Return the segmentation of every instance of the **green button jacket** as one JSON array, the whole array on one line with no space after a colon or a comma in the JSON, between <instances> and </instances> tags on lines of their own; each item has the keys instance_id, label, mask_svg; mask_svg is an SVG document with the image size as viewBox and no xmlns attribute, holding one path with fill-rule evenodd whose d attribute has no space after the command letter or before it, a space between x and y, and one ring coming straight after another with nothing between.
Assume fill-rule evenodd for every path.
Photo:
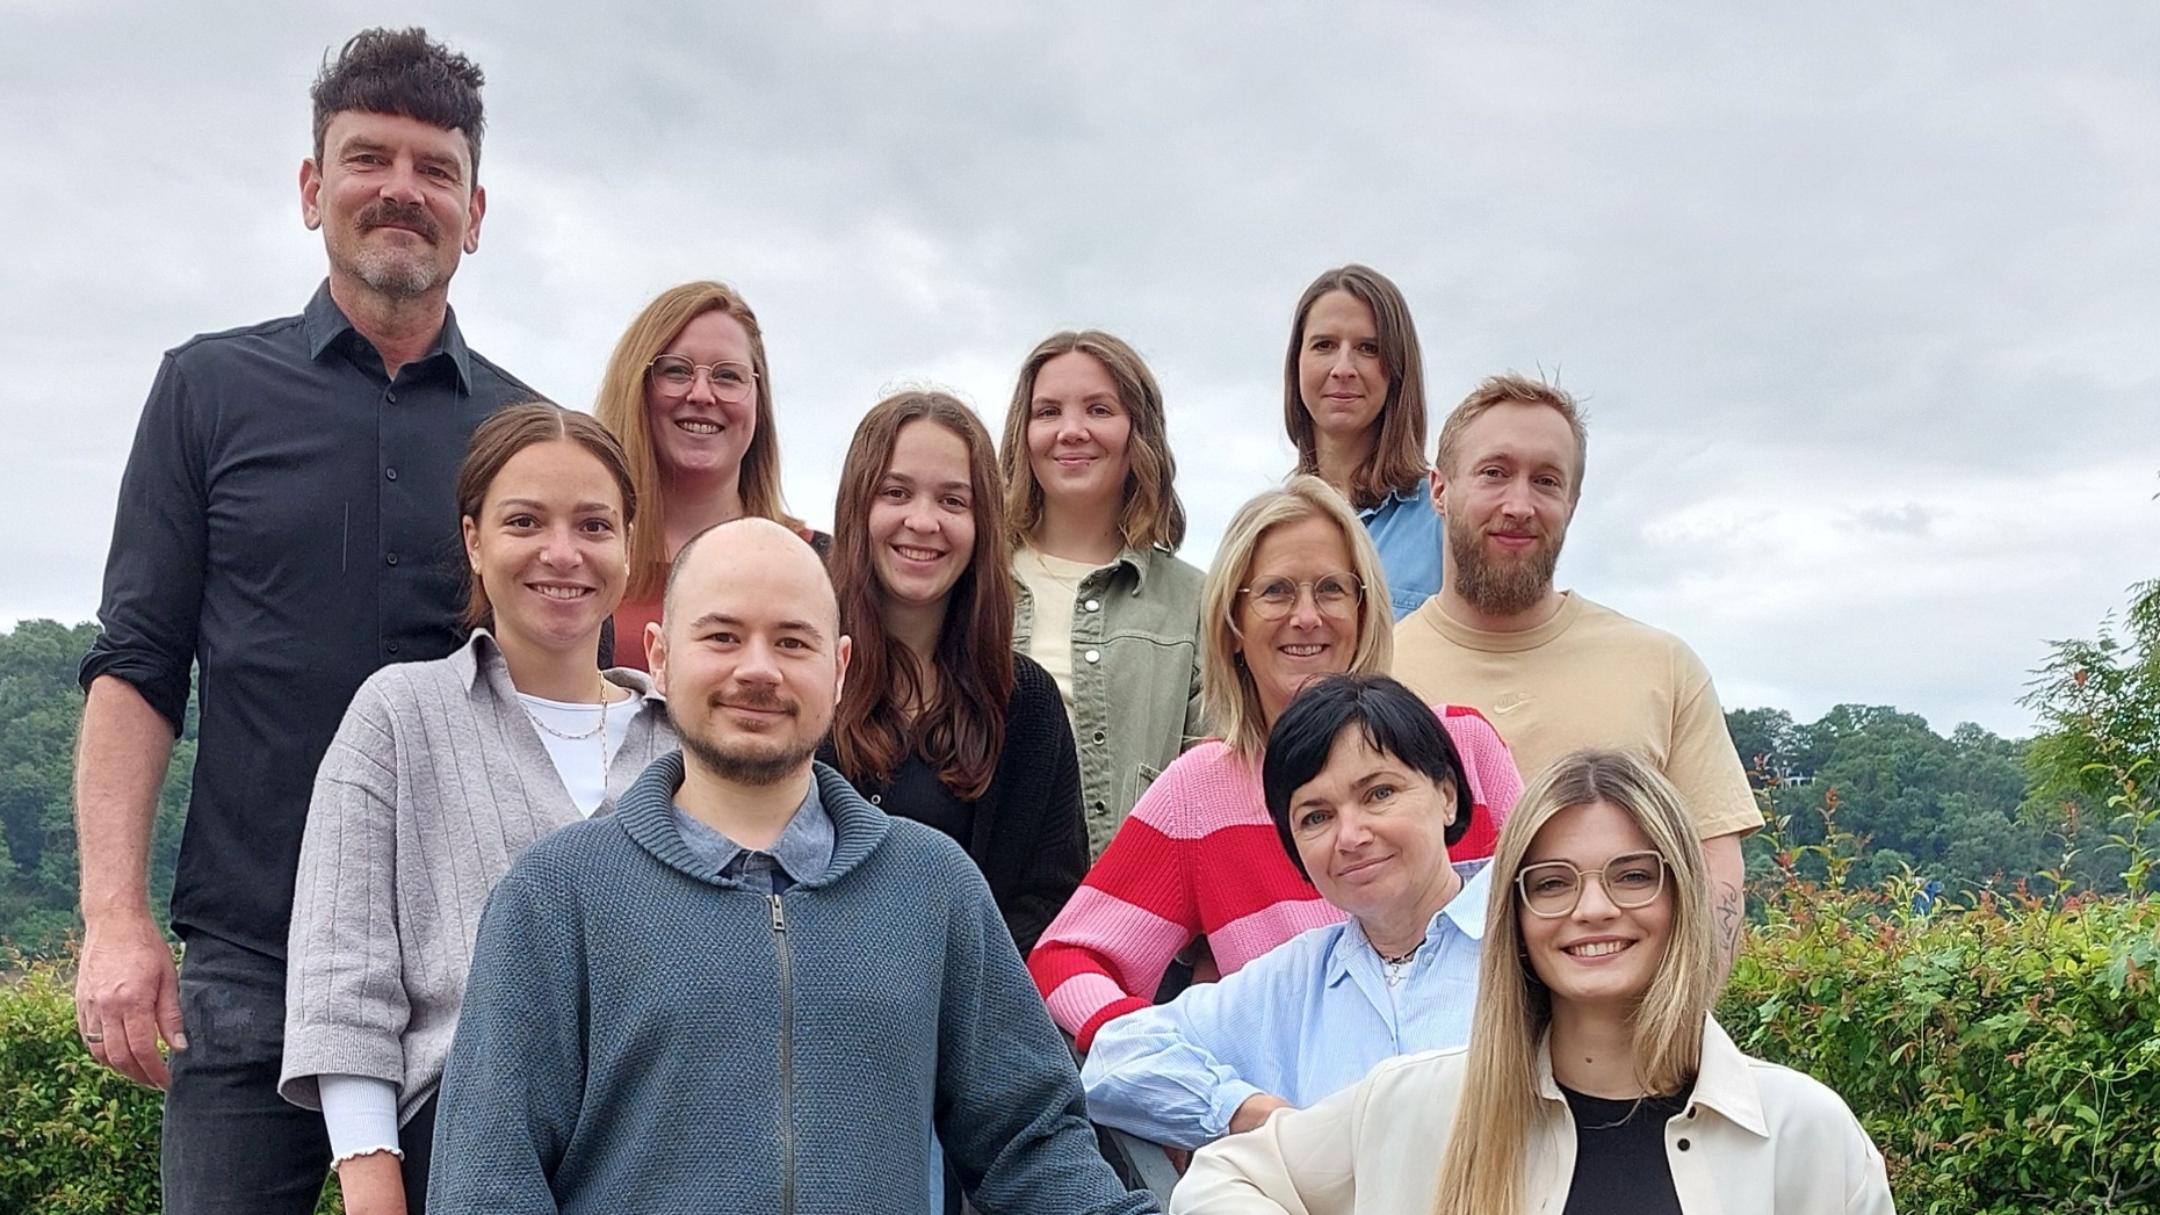
<instances>
[{"instance_id":1,"label":"green button jacket","mask_svg":"<svg viewBox=\"0 0 2160 1215\"><path fill-rule=\"evenodd\" d=\"M1204 735L1199 712L1198 622L1203 573L1166 551L1127 549L1112 563L1084 578L1075 601L1072 637L1072 711L1091 855L1099 855L1147 786L1189 742ZM1019 583L1014 648L1025 653L1031 641L1034 609L1030 588Z\"/></svg>"}]
</instances>

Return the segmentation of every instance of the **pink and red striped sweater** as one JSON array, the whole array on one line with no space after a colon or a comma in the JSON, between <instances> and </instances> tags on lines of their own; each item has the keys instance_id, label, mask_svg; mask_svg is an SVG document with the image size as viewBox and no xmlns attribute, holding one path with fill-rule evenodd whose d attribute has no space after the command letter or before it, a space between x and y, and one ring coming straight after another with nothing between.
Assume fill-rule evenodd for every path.
<instances>
[{"instance_id":1,"label":"pink and red striped sweater","mask_svg":"<svg viewBox=\"0 0 2160 1215\"><path fill-rule=\"evenodd\" d=\"M1265 809L1257 762L1242 760L1223 742L1210 740L1181 755L1150 785L1077 891L1039 940L1027 963L1055 1021L1086 1050L1100 1024L1148 1004L1172 958L1196 937L1205 934L1220 972L1227 974L1302 931L1346 919L1293 866ZM1455 861L1490 857L1500 827L1523 785L1507 746L1487 719L1472 707L1445 705L1435 709L1465 764L1474 806L1469 832L1449 851Z\"/></svg>"}]
</instances>

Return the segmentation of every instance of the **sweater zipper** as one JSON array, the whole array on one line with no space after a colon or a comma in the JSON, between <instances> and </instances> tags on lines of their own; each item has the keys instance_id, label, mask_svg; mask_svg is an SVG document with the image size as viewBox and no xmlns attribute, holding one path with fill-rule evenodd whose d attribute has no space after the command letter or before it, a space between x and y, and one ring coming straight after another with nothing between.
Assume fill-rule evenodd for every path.
<instances>
[{"instance_id":1,"label":"sweater zipper","mask_svg":"<svg viewBox=\"0 0 2160 1215\"><path fill-rule=\"evenodd\" d=\"M795 1147L792 1129L792 1014L793 1006L791 949L788 940L781 895L771 894L772 927L778 964L781 1020L780 1035L780 1136L782 1163L780 1215L792 1215L794 1208L795 1172Z\"/></svg>"}]
</instances>

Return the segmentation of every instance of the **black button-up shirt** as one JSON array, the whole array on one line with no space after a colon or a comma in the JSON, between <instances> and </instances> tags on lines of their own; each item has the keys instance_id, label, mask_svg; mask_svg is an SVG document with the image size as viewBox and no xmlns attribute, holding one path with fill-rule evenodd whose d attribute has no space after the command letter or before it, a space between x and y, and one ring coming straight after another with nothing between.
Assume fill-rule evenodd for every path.
<instances>
[{"instance_id":1,"label":"black button-up shirt","mask_svg":"<svg viewBox=\"0 0 2160 1215\"><path fill-rule=\"evenodd\" d=\"M458 647L466 581L453 483L472 430L494 409L538 394L467 347L451 314L430 352L387 379L380 356L336 307L325 283L301 315L194 339L166 354L144 410L122 482L99 615L102 629L79 671L84 688L102 674L125 679L177 727L186 709L191 664L199 664L199 728L194 780L171 906L176 930L202 932L282 958L297 858L316 769L358 685L385 663L441 658Z\"/></svg>"}]
</instances>

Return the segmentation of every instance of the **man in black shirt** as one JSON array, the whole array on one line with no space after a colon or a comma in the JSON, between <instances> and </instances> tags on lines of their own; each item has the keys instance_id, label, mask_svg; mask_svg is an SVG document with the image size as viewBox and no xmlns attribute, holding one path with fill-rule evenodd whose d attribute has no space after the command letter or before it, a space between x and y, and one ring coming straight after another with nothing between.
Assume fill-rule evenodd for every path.
<instances>
[{"instance_id":1,"label":"man in black shirt","mask_svg":"<svg viewBox=\"0 0 2160 1215\"><path fill-rule=\"evenodd\" d=\"M77 992L78 1028L96 1059L139 1082L167 1089L162 1158L166 1211L311 1211L330 1155L321 1116L283 1103L275 1092L283 1034L284 961L294 873L315 770L357 686L382 664L443 657L457 645L464 584L452 483L471 430L495 407L536 394L467 347L446 299L461 254L476 252L487 198L475 179L483 131L479 68L415 30L371 30L354 37L314 82L314 153L300 168L300 199L306 226L323 231L330 273L301 315L194 339L167 353L150 393L123 478L100 611L103 630L80 669L87 696L75 772L85 934ZM171 911L186 954L181 974L150 911L145 875L155 804L189 694L191 665L199 668L199 749Z\"/></svg>"}]
</instances>

